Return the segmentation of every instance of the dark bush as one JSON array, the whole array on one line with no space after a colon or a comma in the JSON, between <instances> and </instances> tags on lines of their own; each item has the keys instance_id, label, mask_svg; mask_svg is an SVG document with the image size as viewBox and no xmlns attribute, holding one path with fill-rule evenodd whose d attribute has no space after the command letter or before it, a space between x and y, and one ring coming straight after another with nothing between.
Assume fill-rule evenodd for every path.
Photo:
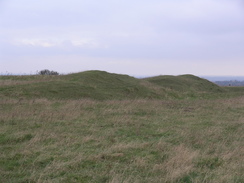
<instances>
[{"instance_id":1,"label":"dark bush","mask_svg":"<svg viewBox=\"0 0 244 183\"><path fill-rule=\"evenodd\" d=\"M59 73L55 71L51 71L47 69L43 70L42 70L37 73L40 75L59 75Z\"/></svg>"}]
</instances>

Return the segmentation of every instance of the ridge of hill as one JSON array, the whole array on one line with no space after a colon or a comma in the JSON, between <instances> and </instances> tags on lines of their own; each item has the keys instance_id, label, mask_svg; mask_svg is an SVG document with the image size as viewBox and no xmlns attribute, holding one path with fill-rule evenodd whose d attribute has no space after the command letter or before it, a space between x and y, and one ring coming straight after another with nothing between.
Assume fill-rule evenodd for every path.
<instances>
[{"instance_id":1,"label":"ridge of hill","mask_svg":"<svg viewBox=\"0 0 244 183\"><path fill-rule=\"evenodd\" d=\"M51 98L60 99L72 99L89 98L99 100L111 99L138 98L160 98L163 96L157 93L152 89L149 88L142 84L141 80L126 75L114 74L103 71L87 71L83 72L72 74L56 76L0 76L0 96L15 97L22 97L29 98L36 97L53 99Z\"/></svg>"},{"instance_id":2,"label":"ridge of hill","mask_svg":"<svg viewBox=\"0 0 244 183\"><path fill-rule=\"evenodd\" d=\"M223 92L224 89L204 79L192 75L170 76L160 76L143 79L139 79L126 75L116 74L95 70L93 71L88 71L66 75L52 76L42 76L38 75L30 76L0 76L0 97L29 98L67 99L77 99L86 98L98 100L119 99L154 98L184 98L185 93L191 93L191 95L198 95L199 93L210 92Z\"/></svg>"},{"instance_id":3,"label":"ridge of hill","mask_svg":"<svg viewBox=\"0 0 244 183\"><path fill-rule=\"evenodd\" d=\"M152 83L160 86L165 88L169 88L176 91L181 92L224 92L225 90L219 86L205 79L192 75L187 74L189 75L170 76L172 75L164 75L153 77L143 79Z\"/></svg>"}]
</instances>

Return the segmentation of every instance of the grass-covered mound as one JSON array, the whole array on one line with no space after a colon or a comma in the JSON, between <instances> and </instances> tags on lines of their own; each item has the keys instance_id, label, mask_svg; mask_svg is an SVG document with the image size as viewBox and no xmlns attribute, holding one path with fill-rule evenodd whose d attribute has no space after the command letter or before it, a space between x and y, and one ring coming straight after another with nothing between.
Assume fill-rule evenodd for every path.
<instances>
[{"instance_id":1,"label":"grass-covered mound","mask_svg":"<svg viewBox=\"0 0 244 183\"><path fill-rule=\"evenodd\" d=\"M88 98L102 100L108 99L141 98L159 98L163 96L163 93L158 93L149 87L145 86L141 80L125 75L114 74L101 71L88 71L84 72L73 74L57 76L1 76L0 79L1 84L0 87L0 96L32 98L35 97L39 98L60 99L75 99Z\"/></svg>"},{"instance_id":2,"label":"grass-covered mound","mask_svg":"<svg viewBox=\"0 0 244 183\"><path fill-rule=\"evenodd\" d=\"M115 74L102 71L87 71L73 74L54 76L47 75L13 76L0 76L0 97L9 97L29 99L34 98L61 99L82 99L86 98L98 100L111 100L115 99L119 100L126 99L169 99L167 98L176 99L174 98L181 99L188 97L198 98L207 97L215 97L211 95L218 95L222 92L226 93L227 91L230 93L232 92L209 81L192 75L170 76L160 76L142 79L138 79L127 75Z\"/></svg>"},{"instance_id":3,"label":"grass-covered mound","mask_svg":"<svg viewBox=\"0 0 244 183\"><path fill-rule=\"evenodd\" d=\"M209 81L205 79L203 79L193 75L182 75L178 76L164 75L165 76L160 76L152 77L144 79L145 80L165 88L169 88L176 91L181 92L222 92L225 90L224 89Z\"/></svg>"}]
</instances>

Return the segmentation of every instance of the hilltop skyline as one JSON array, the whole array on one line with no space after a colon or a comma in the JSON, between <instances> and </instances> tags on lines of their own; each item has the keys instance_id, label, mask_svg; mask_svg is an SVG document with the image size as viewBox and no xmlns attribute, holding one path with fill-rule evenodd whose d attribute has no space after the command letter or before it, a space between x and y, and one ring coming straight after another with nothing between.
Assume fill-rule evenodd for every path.
<instances>
[{"instance_id":1,"label":"hilltop skyline","mask_svg":"<svg viewBox=\"0 0 244 183\"><path fill-rule=\"evenodd\" d=\"M200 76L206 75L217 76L243 76L244 61L244 54L243 50L244 44L244 3L240 0L177 0L129 1L116 1L112 0L98 1L93 0L85 1L72 0L68 1L38 1L24 0L20 1L14 0L2 0L0 4L0 73L33 73L38 70L47 69L53 70L63 73L78 72L88 70L101 70L135 76L144 75L150 76L157 75L169 75L192 74Z\"/></svg>"}]
</instances>

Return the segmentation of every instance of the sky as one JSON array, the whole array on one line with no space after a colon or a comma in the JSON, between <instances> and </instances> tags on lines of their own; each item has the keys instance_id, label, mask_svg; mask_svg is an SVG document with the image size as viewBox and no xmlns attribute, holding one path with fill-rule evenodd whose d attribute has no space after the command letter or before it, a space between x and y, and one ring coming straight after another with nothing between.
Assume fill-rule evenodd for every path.
<instances>
[{"instance_id":1,"label":"sky","mask_svg":"<svg viewBox=\"0 0 244 183\"><path fill-rule=\"evenodd\" d=\"M64 74L92 70L101 70L109 72L137 76L169 75L192 74L196 75L227 76L244 76L244 0L122 0L43 0L39 1L27 0L0 0L0 73L25 74L34 74L38 71L45 69L53 70Z\"/></svg>"}]
</instances>

